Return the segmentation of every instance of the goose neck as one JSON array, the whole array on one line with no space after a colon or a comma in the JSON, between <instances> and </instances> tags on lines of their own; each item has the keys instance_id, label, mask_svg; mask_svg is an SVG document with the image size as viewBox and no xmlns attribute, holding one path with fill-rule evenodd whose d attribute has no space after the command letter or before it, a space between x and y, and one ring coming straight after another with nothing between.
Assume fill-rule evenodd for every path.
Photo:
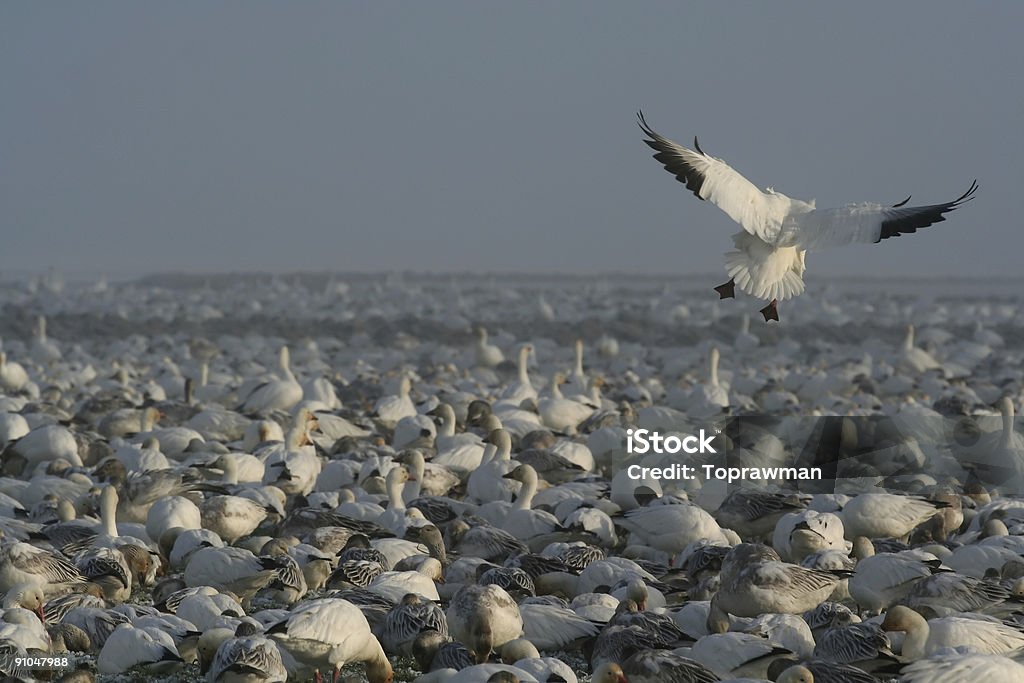
<instances>
[{"instance_id":1,"label":"goose neck","mask_svg":"<svg viewBox=\"0 0 1024 683\"><path fill-rule=\"evenodd\" d=\"M529 349L525 348L520 351L518 362L518 375L520 383L529 384L528 366Z\"/></svg>"},{"instance_id":2,"label":"goose neck","mask_svg":"<svg viewBox=\"0 0 1024 683\"><path fill-rule=\"evenodd\" d=\"M111 537L117 537L118 533L116 525L116 509L118 500L116 492L113 487L108 485L101 494L100 508L101 520L105 534Z\"/></svg>"},{"instance_id":3,"label":"goose neck","mask_svg":"<svg viewBox=\"0 0 1024 683\"><path fill-rule=\"evenodd\" d=\"M909 616L909 622L906 626L905 636L902 653L904 657L912 661L916 661L924 657L925 648L930 632L930 628L928 623L923 616L914 612Z\"/></svg>"},{"instance_id":4,"label":"goose neck","mask_svg":"<svg viewBox=\"0 0 1024 683\"><path fill-rule=\"evenodd\" d=\"M913 325L908 325L906 335L904 341L903 347L905 351L909 351L914 348L915 336L915 329Z\"/></svg>"},{"instance_id":5,"label":"goose neck","mask_svg":"<svg viewBox=\"0 0 1024 683\"><path fill-rule=\"evenodd\" d=\"M564 395L560 387L560 378L556 377L552 382L551 389L551 394L553 398L558 399L563 399Z\"/></svg>"},{"instance_id":6,"label":"goose neck","mask_svg":"<svg viewBox=\"0 0 1024 683\"><path fill-rule=\"evenodd\" d=\"M537 490L538 484L536 473L527 470L523 476L522 487L517 497L515 504L515 508L521 510L530 510L532 506L532 500Z\"/></svg>"},{"instance_id":7,"label":"goose neck","mask_svg":"<svg viewBox=\"0 0 1024 683\"><path fill-rule=\"evenodd\" d=\"M238 485L238 466L237 461L234 455L229 454L222 457L222 469L223 467L222 483L229 485Z\"/></svg>"},{"instance_id":8,"label":"goose neck","mask_svg":"<svg viewBox=\"0 0 1024 683\"><path fill-rule=\"evenodd\" d=\"M402 471L399 467L392 470L395 474L389 474L387 481L387 490L390 508L401 511L406 509L402 494L405 482L399 474Z\"/></svg>"},{"instance_id":9,"label":"goose neck","mask_svg":"<svg viewBox=\"0 0 1024 683\"><path fill-rule=\"evenodd\" d=\"M417 451L411 458L409 462L410 473L412 477L405 485L403 492L403 496L405 500L413 500L421 496L422 485L425 472L425 462L422 455Z\"/></svg>"},{"instance_id":10,"label":"goose neck","mask_svg":"<svg viewBox=\"0 0 1024 683\"><path fill-rule=\"evenodd\" d=\"M454 411L449 407L442 411L440 435L446 437L453 437L455 434L455 426L456 428Z\"/></svg>"}]
</instances>

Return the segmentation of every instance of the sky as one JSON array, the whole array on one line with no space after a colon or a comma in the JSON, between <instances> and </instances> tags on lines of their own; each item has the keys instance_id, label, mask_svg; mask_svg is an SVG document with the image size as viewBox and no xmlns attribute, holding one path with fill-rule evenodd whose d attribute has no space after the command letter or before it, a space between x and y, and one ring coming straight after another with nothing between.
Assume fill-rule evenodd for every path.
<instances>
[{"instance_id":1,"label":"sky","mask_svg":"<svg viewBox=\"0 0 1024 683\"><path fill-rule=\"evenodd\" d=\"M809 254L808 271L822 275L970 277L1019 274L1024 239L1018 207L1024 154L1024 57L1019 40L1024 3L902 2L419 2L133 2L43 3L26 0L0 4L0 275L47 270L121 275L152 272L377 271L695 274L719 272L736 224L709 203L700 202L652 159L634 119L640 108L656 131L688 145L697 134L705 152L724 159L756 184L829 207L855 201L934 203L955 199L978 177L978 198L928 230L882 243Z\"/></svg>"}]
</instances>

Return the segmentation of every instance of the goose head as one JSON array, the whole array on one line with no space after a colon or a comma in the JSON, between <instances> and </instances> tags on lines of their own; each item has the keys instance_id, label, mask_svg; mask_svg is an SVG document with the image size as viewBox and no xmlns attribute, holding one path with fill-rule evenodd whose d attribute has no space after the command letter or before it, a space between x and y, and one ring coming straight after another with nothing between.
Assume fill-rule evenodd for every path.
<instances>
[{"instance_id":1,"label":"goose head","mask_svg":"<svg viewBox=\"0 0 1024 683\"><path fill-rule=\"evenodd\" d=\"M611 662L607 662L600 665L594 672L591 678L592 683L629 683L620 665Z\"/></svg>"},{"instance_id":2,"label":"goose head","mask_svg":"<svg viewBox=\"0 0 1024 683\"><path fill-rule=\"evenodd\" d=\"M511 471L501 477L505 479L512 479L524 483L531 481L536 482L537 476L535 469L531 466L527 464L521 464Z\"/></svg>"}]
</instances>

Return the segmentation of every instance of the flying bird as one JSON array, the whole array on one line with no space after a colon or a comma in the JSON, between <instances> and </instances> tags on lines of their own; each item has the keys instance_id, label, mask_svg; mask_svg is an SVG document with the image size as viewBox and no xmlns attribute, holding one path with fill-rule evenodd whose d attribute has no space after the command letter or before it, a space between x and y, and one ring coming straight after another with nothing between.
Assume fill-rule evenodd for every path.
<instances>
[{"instance_id":1,"label":"flying bird","mask_svg":"<svg viewBox=\"0 0 1024 683\"><path fill-rule=\"evenodd\" d=\"M978 186L976 179L964 194L952 202L923 206L906 206L910 198L891 206L869 203L856 203L837 208L817 209L814 202L791 198L770 188L762 191L722 160L706 154L694 137L694 150L684 147L654 131L639 112L639 126L648 137L643 141L655 151L654 158L700 199L709 201L742 226L743 230L733 236L734 250L726 253L725 260L730 281L715 288L721 299L735 297L735 287L753 296L770 301L761 311L765 319L778 321L778 302L800 295L806 288L803 280L807 251L856 243L872 243L910 233L945 220L945 215L973 198Z\"/></svg>"}]
</instances>

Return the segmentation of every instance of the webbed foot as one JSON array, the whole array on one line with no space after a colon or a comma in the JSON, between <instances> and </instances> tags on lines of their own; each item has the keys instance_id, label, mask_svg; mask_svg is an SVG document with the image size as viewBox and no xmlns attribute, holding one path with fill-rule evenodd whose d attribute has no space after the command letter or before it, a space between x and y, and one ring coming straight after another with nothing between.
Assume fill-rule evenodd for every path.
<instances>
[{"instance_id":1,"label":"webbed foot","mask_svg":"<svg viewBox=\"0 0 1024 683\"><path fill-rule=\"evenodd\" d=\"M733 298L735 297L735 284L733 278L729 281L714 288L715 291L719 293L720 299Z\"/></svg>"}]
</instances>

